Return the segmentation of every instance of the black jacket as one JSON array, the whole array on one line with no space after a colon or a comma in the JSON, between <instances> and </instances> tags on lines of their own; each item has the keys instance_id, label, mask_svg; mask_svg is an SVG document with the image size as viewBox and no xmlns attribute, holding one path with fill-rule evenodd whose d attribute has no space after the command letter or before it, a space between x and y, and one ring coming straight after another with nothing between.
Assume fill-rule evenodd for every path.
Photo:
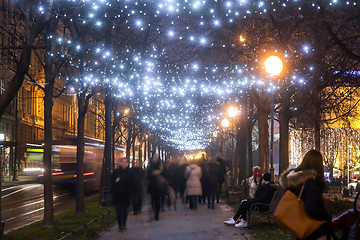
<instances>
[{"instance_id":1,"label":"black jacket","mask_svg":"<svg viewBox=\"0 0 360 240\"><path fill-rule=\"evenodd\" d=\"M157 194L157 193L161 193L162 189L161 190L162 181L165 181L165 178L163 176L164 167L160 160L156 163L151 162L147 170L147 179L148 183L147 188L148 193ZM154 175L153 172L155 170L159 170L161 172L158 174Z\"/></svg>"},{"instance_id":2,"label":"black jacket","mask_svg":"<svg viewBox=\"0 0 360 240\"><path fill-rule=\"evenodd\" d=\"M120 168L115 169L112 176L112 189L114 200L114 204L121 204L128 205L130 202L131 191L133 186L132 186L134 182L133 180L132 169L131 169L127 167L127 168L124 169ZM117 183L116 180L117 178L121 178L120 179Z\"/></svg>"},{"instance_id":3,"label":"black jacket","mask_svg":"<svg viewBox=\"0 0 360 240\"><path fill-rule=\"evenodd\" d=\"M133 178L133 182L132 187L133 185L132 192L139 193L137 192L142 192L144 188L145 177L145 173L143 169L139 167L133 167L132 169L131 167Z\"/></svg>"},{"instance_id":4,"label":"black jacket","mask_svg":"<svg viewBox=\"0 0 360 240\"><path fill-rule=\"evenodd\" d=\"M216 161L219 162L218 180L220 184L224 183L225 173L226 175L226 166L225 161L221 158L217 158Z\"/></svg>"},{"instance_id":5,"label":"black jacket","mask_svg":"<svg viewBox=\"0 0 360 240\"><path fill-rule=\"evenodd\" d=\"M270 183L266 183L268 184L264 184L260 185L255 194L254 201L255 202L259 202L267 204L270 203L275 191L274 187L272 187Z\"/></svg>"},{"instance_id":6,"label":"black jacket","mask_svg":"<svg viewBox=\"0 0 360 240\"><path fill-rule=\"evenodd\" d=\"M203 175L207 185L217 185L219 182L219 176L220 164L216 161L209 161L205 166Z\"/></svg>"},{"instance_id":7,"label":"black jacket","mask_svg":"<svg viewBox=\"0 0 360 240\"><path fill-rule=\"evenodd\" d=\"M329 222L329 224L324 224L309 237L306 239L309 240L316 239L321 236L325 234L329 233L330 229L331 216L326 210L324 205L324 201L322 195L321 186L318 186L316 179L318 176L316 170L306 170L297 172L293 169L288 169L281 174L280 179L280 186L284 188L292 191L295 195L299 196L302 186L304 185L303 192L301 198L304 203L306 213L312 218L318 220L324 220Z\"/></svg>"}]
</instances>

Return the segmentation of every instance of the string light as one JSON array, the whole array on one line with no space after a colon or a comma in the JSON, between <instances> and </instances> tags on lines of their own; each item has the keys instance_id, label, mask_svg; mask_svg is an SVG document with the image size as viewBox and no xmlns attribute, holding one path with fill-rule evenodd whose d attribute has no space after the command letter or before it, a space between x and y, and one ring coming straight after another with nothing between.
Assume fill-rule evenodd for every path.
<instances>
[{"instance_id":1,"label":"string light","mask_svg":"<svg viewBox=\"0 0 360 240\"><path fill-rule=\"evenodd\" d=\"M250 48L252 36L235 34L234 43L218 41L216 33L223 28L235 26L237 22L246 21L253 16L262 17L268 12L273 13L289 9L289 16L285 16L283 20L295 18L301 19L303 9L312 8L315 12L320 9L320 4L303 1L291 1L274 3L268 6L266 1L236 0L228 0L219 5L217 1L173 0L124 1L114 0L63 0L68 4L74 4L77 14L68 14L68 8L54 8L59 18L80 22L93 31L93 35L102 33L110 23L114 32L121 30L133 36L143 36L147 31L152 41L144 49L142 39L133 38L134 43L128 42L124 45L111 48L100 41L92 46L84 45L76 38L54 34L48 37L57 42L57 51L48 53L52 56L68 57L73 66L85 70L85 77L74 76L79 82L96 87L102 85L111 85L116 98L133 102L133 106L143 123L159 133L166 142L179 149L201 149L205 147L213 132L218 130L222 106L232 101L238 101L240 97L251 89L256 89L261 92L279 90L280 83L270 83L263 79L263 69L255 58L251 64L245 61L232 64L215 59L203 59L194 57L200 52L215 49L223 49L224 52L233 51L235 47L242 51L256 53L261 50ZM298 51L288 52L278 50L277 54L290 63L299 61L304 53L308 57L315 49L304 39L299 39ZM300 74L304 71L295 67L292 71L297 74L288 73L290 77L282 80L301 86L306 86L307 77ZM332 8L346 8L356 5L356 1L348 1L344 4L339 1L329 0ZM72 92L81 92L83 87L72 86ZM303 153L293 149L293 160ZM47 10L40 4L37 9L41 15ZM315 68L309 64L304 69L315 72ZM295 141L300 141L297 133L292 133ZM79 63L80 53L86 61Z\"/></svg>"}]
</instances>

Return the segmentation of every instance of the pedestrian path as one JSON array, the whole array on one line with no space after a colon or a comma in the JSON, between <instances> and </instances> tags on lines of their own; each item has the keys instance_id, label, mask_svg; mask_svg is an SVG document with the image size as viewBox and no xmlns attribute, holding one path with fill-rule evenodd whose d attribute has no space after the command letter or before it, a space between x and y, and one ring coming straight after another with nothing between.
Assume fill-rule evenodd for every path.
<instances>
[{"instance_id":1,"label":"pedestrian path","mask_svg":"<svg viewBox=\"0 0 360 240\"><path fill-rule=\"evenodd\" d=\"M149 205L146 204L142 214L138 215L129 215L127 223L127 229L119 233L117 223L101 234L98 240L113 240L117 239L132 240L185 240L192 239L196 240L200 239L213 240L226 240L230 239L251 240L255 239L250 234L248 229L241 229L223 224L223 221L234 215L233 209L224 203L219 203L215 205L215 209L208 209L206 204L199 205L198 210L190 210L187 204L183 204L178 200L178 210L168 210L164 212L160 212L160 221L154 221L152 212Z\"/></svg>"}]
</instances>

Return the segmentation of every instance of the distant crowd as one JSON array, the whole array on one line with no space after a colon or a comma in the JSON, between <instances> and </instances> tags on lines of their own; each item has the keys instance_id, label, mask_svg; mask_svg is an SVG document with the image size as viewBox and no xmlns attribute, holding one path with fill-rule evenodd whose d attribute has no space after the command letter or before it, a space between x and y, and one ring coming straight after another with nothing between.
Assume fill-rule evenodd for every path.
<instances>
[{"instance_id":1,"label":"distant crowd","mask_svg":"<svg viewBox=\"0 0 360 240\"><path fill-rule=\"evenodd\" d=\"M207 159L204 153L200 159L192 162L188 162L181 159L168 157L164 162L159 159L158 155L154 153L146 170L138 166L134 166L130 168L126 158L120 159L118 167L114 170L112 179L112 189L114 197L114 204L119 227L119 232L125 230L130 202L132 206L133 214L140 214L142 209L144 192L145 188L151 200L151 205L154 213L153 220L158 221L161 210L172 209L177 210L176 201L179 198L183 204L189 204L189 208L193 210L197 210L199 204L207 204L208 209L214 209L216 203L219 203L220 193L225 180L226 170L225 161L219 156L211 159Z\"/></svg>"}]
</instances>

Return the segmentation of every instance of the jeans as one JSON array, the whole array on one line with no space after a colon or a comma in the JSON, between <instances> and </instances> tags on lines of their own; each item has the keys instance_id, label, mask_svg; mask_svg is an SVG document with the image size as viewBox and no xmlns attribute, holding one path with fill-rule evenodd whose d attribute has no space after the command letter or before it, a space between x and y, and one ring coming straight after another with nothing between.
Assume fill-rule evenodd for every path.
<instances>
[{"instance_id":1,"label":"jeans","mask_svg":"<svg viewBox=\"0 0 360 240\"><path fill-rule=\"evenodd\" d=\"M189 200L189 203L190 209L195 209L196 211L197 207L197 202L198 204L197 200L198 202L197 196L188 196Z\"/></svg>"},{"instance_id":2,"label":"jeans","mask_svg":"<svg viewBox=\"0 0 360 240\"><path fill-rule=\"evenodd\" d=\"M252 203L254 203L254 200L252 199L246 199L242 201L241 204L238 209L236 213L233 218L235 221L240 217L245 221L247 221L247 212L249 209Z\"/></svg>"},{"instance_id":3,"label":"jeans","mask_svg":"<svg viewBox=\"0 0 360 240\"><path fill-rule=\"evenodd\" d=\"M141 212L143 193L141 192L136 192L132 193L131 199L133 208L135 214Z\"/></svg>"},{"instance_id":4,"label":"jeans","mask_svg":"<svg viewBox=\"0 0 360 240\"><path fill-rule=\"evenodd\" d=\"M115 207L119 228L127 226L126 225L126 224L128 213L128 206L127 204L123 204L119 203L120 204L116 204Z\"/></svg>"}]
</instances>

